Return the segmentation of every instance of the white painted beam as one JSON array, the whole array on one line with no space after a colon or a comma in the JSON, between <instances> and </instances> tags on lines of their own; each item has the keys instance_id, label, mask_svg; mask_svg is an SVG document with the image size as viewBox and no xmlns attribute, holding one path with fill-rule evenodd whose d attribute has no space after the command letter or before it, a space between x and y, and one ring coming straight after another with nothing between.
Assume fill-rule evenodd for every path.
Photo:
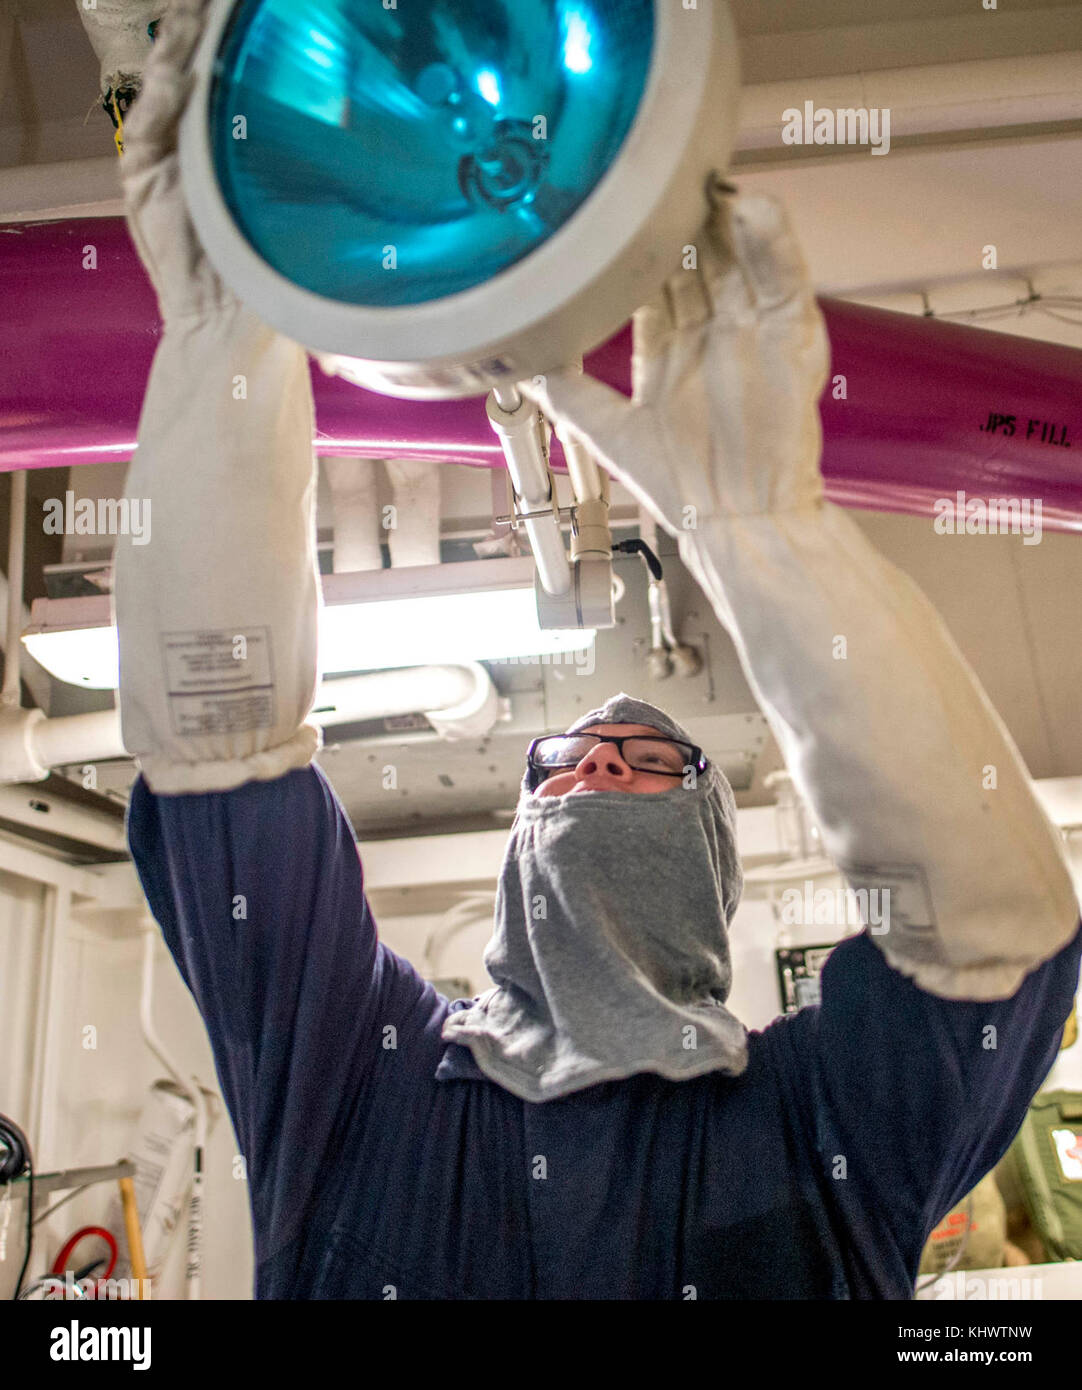
<instances>
[{"instance_id":1,"label":"white painted beam","mask_svg":"<svg viewBox=\"0 0 1082 1390\"><path fill-rule=\"evenodd\" d=\"M95 158L58 161L35 165L14 166L0 170L0 222L42 221L123 215L118 156L113 155Z\"/></svg>"},{"instance_id":2,"label":"white painted beam","mask_svg":"<svg viewBox=\"0 0 1082 1390\"><path fill-rule=\"evenodd\" d=\"M1050 55L922 65L876 71L859 71L746 86L742 91L737 149L742 153L769 148L799 156L801 149L784 145L782 113L789 107L803 112L805 101L817 108L877 108L890 110L890 141L951 132L980 132L989 137L1002 129L1082 120L1082 50Z\"/></svg>"},{"instance_id":3,"label":"white painted beam","mask_svg":"<svg viewBox=\"0 0 1082 1390\"><path fill-rule=\"evenodd\" d=\"M0 834L0 870L36 882L61 888L73 895L92 899L97 897L100 885L95 871L76 867L31 848L15 843L5 834Z\"/></svg>"},{"instance_id":4,"label":"white painted beam","mask_svg":"<svg viewBox=\"0 0 1082 1390\"><path fill-rule=\"evenodd\" d=\"M1010 143L933 146L893 150L885 157L872 156L867 149L839 157L735 170L732 178L741 191L758 191L778 196L787 208L818 291L827 295L887 293L981 273L983 247L997 247L997 273L1012 273L1079 260L1078 226L1082 209L1082 135L1028 137Z\"/></svg>"}]
</instances>

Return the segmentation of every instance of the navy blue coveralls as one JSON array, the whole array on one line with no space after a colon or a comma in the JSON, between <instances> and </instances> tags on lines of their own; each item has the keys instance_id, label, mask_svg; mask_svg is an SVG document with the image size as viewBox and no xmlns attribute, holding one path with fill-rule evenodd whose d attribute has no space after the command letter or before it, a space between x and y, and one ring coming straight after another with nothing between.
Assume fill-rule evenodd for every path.
<instances>
[{"instance_id":1,"label":"navy blue coveralls","mask_svg":"<svg viewBox=\"0 0 1082 1390\"><path fill-rule=\"evenodd\" d=\"M1012 999L991 1003L946 1001L923 991L889 966L867 934L847 939L833 951L822 979L822 1001L750 1035L748 1071L737 1080L716 1074L676 1083L646 1073L538 1105L520 1100L481 1075L467 1049L440 1041L444 1017L471 1001L447 1001L380 940L364 893L361 863L348 819L320 769L311 767L225 793L155 796L139 779L130 806L129 841L148 901L208 1029L222 1090L247 1167L255 1251L255 1295L263 1299L833 1299L910 1298L922 1248L934 1226L1004 1154L1055 1057L1078 983L1082 934L1028 977Z\"/></svg>"}]
</instances>

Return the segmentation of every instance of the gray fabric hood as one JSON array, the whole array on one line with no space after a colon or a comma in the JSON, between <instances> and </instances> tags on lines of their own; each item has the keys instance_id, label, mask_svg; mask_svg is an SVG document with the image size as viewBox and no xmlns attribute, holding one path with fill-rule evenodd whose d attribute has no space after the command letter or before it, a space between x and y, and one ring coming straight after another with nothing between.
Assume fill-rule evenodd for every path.
<instances>
[{"instance_id":1,"label":"gray fabric hood","mask_svg":"<svg viewBox=\"0 0 1082 1390\"><path fill-rule=\"evenodd\" d=\"M671 791L649 794L597 791L533 797L525 777L498 884L494 931L483 960L496 986L447 1018L441 1037L468 1048L482 1073L524 1100L552 1100L601 1082L649 1071L677 1081L713 1071L739 1076L747 1065L747 1032L724 1005L732 983L727 929L740 897L743 878L735 844L735 800L726 778L710 763L691 786L677 782ZM623 693L575 721L568 733L596 724L643 724L671 737L694 742L689 733L654 706Z\"/></svg>"}]
</instances>

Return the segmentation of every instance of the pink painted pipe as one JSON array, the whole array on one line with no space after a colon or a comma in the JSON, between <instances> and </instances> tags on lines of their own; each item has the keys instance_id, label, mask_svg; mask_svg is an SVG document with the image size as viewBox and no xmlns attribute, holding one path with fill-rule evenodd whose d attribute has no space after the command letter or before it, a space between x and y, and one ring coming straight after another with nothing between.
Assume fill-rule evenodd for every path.
<instances>
[{"instance_id":1,"label":"pink painted pipe","mask_svg":"<svg viewBox=\"0 0 1082 1390\"><path fill-rule=\"evenodd\" d=\"M937 499L947 497L1041 499L1044 526L1082 531L1082 351L963 326L831 300L822 301L832 346L832 379L822 396L823 468L829 497L842 505L930 515ZM155 297L121 219L86 219L63 222L0 225L0 363L0 471L128 459L134 446L139 412L160 327ZM326 376L313 366L319 453L426 457L453 463L494 466L503 459L479 399L418 403L375 394ZM629 391L629 330L624 330L587 359L586 370L624 391ZM97 269L83 268L88 246L96 248ZM845 377L845 399L836 398L836 377Z\"/></svg>"}]
</instances>

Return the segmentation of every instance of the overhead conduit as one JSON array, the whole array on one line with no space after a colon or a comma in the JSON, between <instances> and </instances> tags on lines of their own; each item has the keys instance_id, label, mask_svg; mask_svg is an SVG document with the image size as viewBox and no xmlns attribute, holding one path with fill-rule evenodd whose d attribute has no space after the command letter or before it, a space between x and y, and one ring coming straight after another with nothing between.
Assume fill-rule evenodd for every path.
<instances>
[{"instance_id":1,"label":"overhead conduit","mask_svg":"<svg viewBox=\"0 0 1082 1390\"><path fill-rule=\"evenodd\" d=\"M499 695L486 668L478 662L457 665L425 666L374 672L322 682L310 718L319 727L326 728L422 712L437 733L449 740L483 738L500 717ZM0 784L42 781L51 768L126 757L117 709L48 719L41 710L11 710L0 715Z\"/></svg>"},{"instance_id":2,"label":"overhead conduit","mask_svg":"<svg viewBox=\"0 0 1082 1390\"><path fill-rule=\"evenodd\" d=\"M378 504L377 460L354 456L326 457L323 465L333 503L334 527L333 567L335 573L365 572L382 568L381 536L387 540L392 568L440 564L440 481L437 465L404 457L384 460L394 496L392 514L381 513Z\"/></svg>"},{"instance_id":3,"label":"overhead conduit","mask_svg":"<svg viewBox=\"0 0 1082 1390\"><path fill-rule=\"evenodd\" d=\"M828 498L843 505L924 515L961 489L971 498L1041 499L1044 527L1082 530L1082 350L831 299L822 299L832 350L832 371L821 401L824 444L822 464ZM134 449L139 413L160 328L155 297L129 240L124 219L105 218L41 224L12 224L0 229L0 281L4 285L5 311L0 327L0 354L8 365L0 385L0 470L64 466L129 458ZM486 416L484 399L408 403L325 376L313 365L317 420L316 450L321 454L414 459L504 467L504 454ZM586 359L586 370L626 393L630 388L630 332L626 329ZM987 428L991 416L1014 417L1014 432ZM559 440L552 440L552 464L564 468Z\"/></svg>"}]
</instances>

